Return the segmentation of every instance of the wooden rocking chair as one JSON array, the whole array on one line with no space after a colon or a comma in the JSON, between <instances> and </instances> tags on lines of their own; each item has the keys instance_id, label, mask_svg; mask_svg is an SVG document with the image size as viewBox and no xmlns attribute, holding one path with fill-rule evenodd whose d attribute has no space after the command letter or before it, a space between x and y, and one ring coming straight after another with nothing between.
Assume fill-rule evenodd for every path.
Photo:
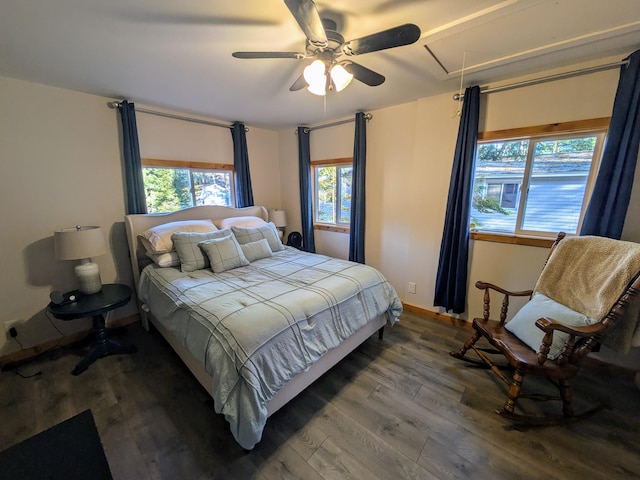
<instances>
[{"instance_id":1,"label":"wooden rocking chair","mask_svg":"<svg viewBox=\"0 0 640 480\"><path fill-rule=\"evenodd\" d=\"M471 348L482 361L508 385L507 399L502 409L495 411L515 423L539 425L555 424L586 417L601 407L597 407L574 415L569 381L577 374L580 363L601 341L609 338L605 333L614 333L618 344L623 337L629 343L638 320L637 302L633 302L640 290L640 245L598 237L571 237L564 240L565 234L561 232L553 245L544 268L534 290L512 292L486 282L477 282L476 287L484 291L483 318L475 318L472 325L475 332L459 351L450 352L453 357L476 363L463 357ZM534 416L515 413L518 398L531 398L535 400L562 400L562 415L550 416ZM522 380L528 374L547 378L558 387L561 396L535 395L521 395ZM530 301L510 321L505 323L510 297L529 297ZM490 320L490 290L503 294L499 321ZM487 355L496 353L505 357L513 374L510 379ZM481 349L475 344L483 337L497 350ZM628 344L620 349L620 345L607 345L619 350L628 349Z\"/></svg>"}]
</instances>

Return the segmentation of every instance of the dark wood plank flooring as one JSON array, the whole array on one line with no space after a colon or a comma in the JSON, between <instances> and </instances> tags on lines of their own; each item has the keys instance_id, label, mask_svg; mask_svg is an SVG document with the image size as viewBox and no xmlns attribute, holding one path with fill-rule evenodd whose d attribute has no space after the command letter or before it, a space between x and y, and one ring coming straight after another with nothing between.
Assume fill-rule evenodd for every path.
<instances>
[{"instance_id":1,"label":"dark wood plank flooring","mask_svg":"<svg viewBox=\"0 0 640 480\"><path fill-rule=\"evenodd\" d=\"M138 354L102 358L77 378L69 373L79 359L77 349L58 349L0 376L0 451L91 407L115 479L445 479L618 479L640 478L640 394L632 379L603 368L583 369L573 384L577 407L604 401L608 407L584 421L561 426L525 429L515 428L493 412L504 403L505 386L491 373L447 356L470 335L470 331L407 313L394 328L386 328L383 341L373 337L268 420L261 443L248 454L234 442L224 418L214 413L212 400L157 332L145 333L137 323L129 326L123 340L138 345ZM525 389L540 382L526 378ZM541 407L522 405L532 411Z\"/></svg>"}]
</instances>

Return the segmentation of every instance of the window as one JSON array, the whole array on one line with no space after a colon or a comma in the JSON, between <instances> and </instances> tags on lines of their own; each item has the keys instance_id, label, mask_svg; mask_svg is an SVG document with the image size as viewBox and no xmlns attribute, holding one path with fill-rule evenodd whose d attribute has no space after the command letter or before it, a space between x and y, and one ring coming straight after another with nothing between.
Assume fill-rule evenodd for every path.
<instances>
[{"instance_id":1,"label":"window","mask_svg":"<svg viewBox=\"0 0 640 480\"><path fill-rule=\"evenodd\" d=\"M339 227L348 228L350 224L352 175L352 158L312 162L312 167L314 186L314 224L321 224Z\"/></svg>"},{"instance_id":2,"label":"window","mask_svg":"<svg viewBox=\"0 0 640 480\"><path fill-rule=\"evenodd\" d=\"M532 126L533 133L525 136L519 129L519 138L508 137L496 138L495 134L485 134L491 138L478 141L472 194L471 227L482 232L509 233L519 235L554 235L561 231L574 234L579 231L597 170L606 132L605 128L575 131L571 133L537 134Z\"/></svg>"},{"instance_id":3,"label":"window","mask_svg":"<svg viewBox=\"0 0 640 480\"><path fill-rule=\"evenodd\" d=\"M227 165L148 159L142 159L143 169L143 178L145 190L147 209L149 213L170 212L197 205L215 205L234 206L233 171L231 165Z\"/></svg>"}]
</instances>

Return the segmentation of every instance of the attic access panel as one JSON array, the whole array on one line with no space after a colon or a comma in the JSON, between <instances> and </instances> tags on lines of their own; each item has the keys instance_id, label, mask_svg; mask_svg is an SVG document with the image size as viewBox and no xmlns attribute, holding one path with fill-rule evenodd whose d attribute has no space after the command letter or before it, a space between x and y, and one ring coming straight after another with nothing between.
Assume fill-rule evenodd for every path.
<instances>
[{"instance_id":1,"label":"attic access panel","mask_svg":"<svg viewBox=\"0 0 640 480\"><path fill-rule=\"evenodd\" d=\"M574 58L598 58L624 51L632 36L640 33L640 11L636 0L615 0L615 9L611 3L598 0L561 0L557 1L521 0L502 3L498 6L483 10L438 29L424 33L424 44L431 61L439 68L438 76L445 78L460 75L464 58L464 72L478 72L547 55L564 60ZM618 50L612 52L612 46Z\"/></svg>"}]
</instances>

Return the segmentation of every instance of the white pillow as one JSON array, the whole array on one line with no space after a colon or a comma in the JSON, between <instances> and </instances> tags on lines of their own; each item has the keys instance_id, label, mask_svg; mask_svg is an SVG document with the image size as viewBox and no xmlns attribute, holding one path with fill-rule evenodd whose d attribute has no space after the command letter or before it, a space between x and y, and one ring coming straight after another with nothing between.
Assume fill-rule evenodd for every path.
<instances>
[{"instance_id":1,"label":"white pillow","mask_svg":"<svg viewBox=\"0 0 640 480\"><path fill-rule=\"evenodd\" d=\"M210 219L204 220L193 220L172 222L156 226L151 228L139 235L140 240L147 251L154 254L167 253L173 250L173 243L171 239L172 234L179 231L186 232L209 232L218 230Z\"/></svg>"},{"instance_id":2,"label":"white pillow","mask_svg":"<svg viewBox=\"0 0 640 480\"><path fill-rule=\"evenodd\" d=\"M160 267L173 267L180 266L180 259L176 251L169 252L167 253L155 254L148 252L145 252L146 256L150 258L154 263Z\"/></svg>"},{"instance_id":3,"label":"white pillow","mask_svg":"<svg viewBox=\"0 0 640 480\"><path fill-rule=\"evenodd\" d=\"M235 237L232 235L219 239L213 239L198 243L209 259L213 272L217 273L221 273L228 270L243 266L250 265Z\"/></svg>"},{"instance_id":4,"label":"white pillow","mask_svg":"<svg viewBox=\"0 0 640 480\"><path fill-rule=\"evenodd\" d=\"M505 328L516 336L535 351L539 351L545 333L534 324L540 317L547 317L570 326L585 326L598 322L563 305L540 293L536 293L531 300L520 309L510 321L506 323ZM569 335L558 331L554 331L553 340L548 357L552 360L558 357Z\"/></svg>"},{"instance_id":5,"label":"white pillow","mask_svg":"<svg viewBox=\"0 0 640 480\"><path fill-rule=\"evenodd\" d=\"M180 261L181 271L186 272L209 268L210 263L207 257L198 245L201 242L208 240L232 236L231 229L224 229L211 232L176 232L172 234L171 238Z\"/></svg>"},{"instance_id":6,"label":"white pillow","mask_svg":"<svg viewBox=\"0 0 640 480\"><path fill-rule=\"evenodd\" d=\"M272 256L273 254L268 242L265 238L255 242L251 242L241 245L242 250L246 257L250 262L254 262L254 261Z\"/></svg>"},{"instance_id":7,"label":"white pillow","mask_svg":"<svg viewBox=\"0 0 640 480\"><path fill-rule=\"evenodd\" d=\"M272 251L273 252L281 251L285 249L279 237L277 229L273 223L269 222L264 225L255 227L243 227L231 226L233 233L240 244L244 244L257 241L263 239L263 238L267 240Z\"/></svg>"},{"instance_id":8,"label":"white pillow","mask_svg":"<svg viewBox=\"0 0 640 480\"><path fill-rule=\"evenodd\" d=\"M213 220L214 225L220 229L229 228L233 226L246 227L250 227L263 225L267 223L266 221L259 217L253 216L244 216L240 217L233 217Z\"/></svg>"}]
</instances>

